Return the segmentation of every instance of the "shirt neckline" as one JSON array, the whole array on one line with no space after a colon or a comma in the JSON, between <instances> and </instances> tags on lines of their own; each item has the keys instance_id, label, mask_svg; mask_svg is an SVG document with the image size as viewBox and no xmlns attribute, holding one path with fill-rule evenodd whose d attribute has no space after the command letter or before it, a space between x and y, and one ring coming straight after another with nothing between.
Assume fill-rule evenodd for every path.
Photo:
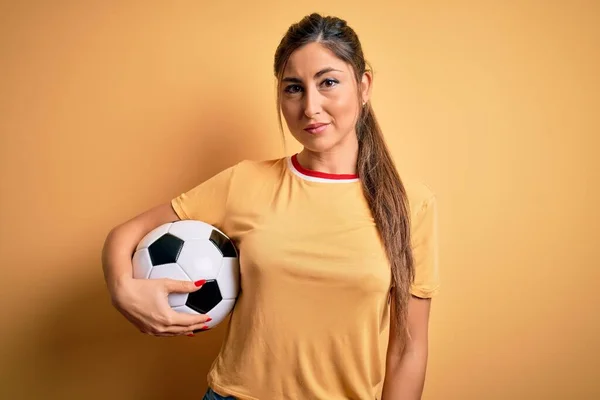
<instances>
[{"instance_id":1,"label":"shirt neckline","mask_svg":"<svg viewBox=\"0 0 600 400\"><path fill-rule=\"evenodd\" d=\"M301 166L297 159L297 153L287 158L287 164L291 171L297 176L303 179L314 182L331 183L342 183L359 182L358 174L340 174L328 173L307 169Z\"/></svg>"}]
</instances>

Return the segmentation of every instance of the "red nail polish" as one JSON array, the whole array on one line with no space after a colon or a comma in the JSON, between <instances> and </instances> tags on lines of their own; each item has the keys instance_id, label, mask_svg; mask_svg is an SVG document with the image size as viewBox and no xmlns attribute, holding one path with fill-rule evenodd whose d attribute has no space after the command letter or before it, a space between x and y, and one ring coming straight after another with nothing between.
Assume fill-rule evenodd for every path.
<instances>
[{"instance_id":1,"label":"red nail polish","mask_svg":"<svg viewBox=\"0 0 600 400\"><path fill-rule=\"evenodd\" d=\"M199 287L200 286L201 286L206 283L206 280L201 280L194 282L195 286Z\"/></svg>"},{"instance_id":2,"label":"red nail polish","mask_svg":"<svg viewBox=\"0 0 600 400\"><path fill-rule=\"evenodd\" d=\"M212 321L212 318L208 317L209 318L205 321L208 322Z\"/></svg>"},{"instance_id":3,"label":"red nail polish","mask_svg":"<svg viewBox=\"0 0 600 400\"><path fill-rule=\"evenodd\" d=\"M200 328L201 330L205 330L209 328L207 327L209 326L205 325Z\"/></svg>"},{"instance_id":4,"label":"red nail polish","mask_svg":"<svg viewBox=\"0 0 600 400\"><path fill-rule=\"evenodd\" d=\"M188 337L194 337L194 334L187 334Z\"/></svg>"}]
</instances>

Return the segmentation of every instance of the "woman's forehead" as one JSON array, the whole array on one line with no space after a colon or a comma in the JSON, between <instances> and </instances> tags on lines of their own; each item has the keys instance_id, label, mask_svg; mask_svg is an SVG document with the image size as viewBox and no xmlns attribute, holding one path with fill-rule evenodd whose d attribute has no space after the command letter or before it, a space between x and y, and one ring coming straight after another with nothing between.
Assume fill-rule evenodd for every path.
<instances>
[{"instance_id":1,"label":"woman's forehead","mask_svg":"<svg viewBox=\"0 0 600 400\"><path fill-rule=\"evenodd\" d=\"M326 68L331 68L338 70L342 73L348 72L348 66L331 51L319 43L311 43L295 50L290 56L284 70L284 76L300 76L308 78L313 78L316 73Z\"/></svg>"}]
</instances>

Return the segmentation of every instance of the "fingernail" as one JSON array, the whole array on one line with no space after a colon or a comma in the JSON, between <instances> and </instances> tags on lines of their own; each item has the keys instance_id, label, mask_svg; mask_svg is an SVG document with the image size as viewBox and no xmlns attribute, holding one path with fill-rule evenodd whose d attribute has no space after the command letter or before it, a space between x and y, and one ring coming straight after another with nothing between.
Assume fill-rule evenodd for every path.
<instances>
[{"instance_id":1,"label":"fingernail","mask_svg":"<svg viewBox=\"0 0 600 400\"><path fill-rule=\"evenodd\" d=\"M200 328L201 330L205 330L209 328L207 327L209 326L205 325Z\"/></svg>"},{"instance_id":2,"label":"fingernail","mask_svg":"<svg viewBox=\"0 0 600 400\"><path fill-rule=\"evenodd\" d=\"M193 283L198 287L201 286L206 283L206 280L199 280Z\"/></svg>"},{"instance_id":3,"label":"fingernail","mask_svg":"<svg viewBox=\"0 0 600 400\"><path fill-rule=\"evenodd\" d=\"M208 317L209 318L205 321L208 322L212 321L212 318Z\"/></svg>"},{"instance_id":4,"label":"fingernail","mask_svg":"<svg viewBox=\"0 0 600 400\"><path fill-rule=\"evenodd\" d=\"M194 334L187 334L188 337L194 337Z\"/></svg>"}]
</instances>

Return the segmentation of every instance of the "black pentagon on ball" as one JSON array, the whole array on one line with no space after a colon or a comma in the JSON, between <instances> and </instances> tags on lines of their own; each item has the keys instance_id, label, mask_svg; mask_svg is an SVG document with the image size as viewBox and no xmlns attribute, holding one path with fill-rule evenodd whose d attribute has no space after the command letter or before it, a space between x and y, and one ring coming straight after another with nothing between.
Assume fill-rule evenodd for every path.
<instances>
[{"instance_id":1,"label":"black pentagon on ball","mask_svg":"<svg viewBox=\"0 0 600 400\"><path fill-rule=\"evenodd\" d=\"M184 241L174 235L167 233L162 236L151 244L148 248L149 253L152 265L154 266L171 263L175 263L183 247Z\"/></svg>"},{"instance_id":2,"label":"black pentagon on ball","mask_svg":"<svg viewBox=\"0 0 600 400\"><path fill-rule=\"evenodd\" d=\"M206 314L220 302L223 300L216 280L209 280L198 290L188 294L186 306L202 314Z\"/></svg>"},{"instance_id":3,"label":"black pentagon on ball","mask_svg":"<svg viewBox=\"0 0 600 400\"><path fill-rule=\"evenodd\" d=\"M217 248L221 253L225 257L238 257L234 246L231 240L225 236L220 232L216 230L213 230L209 239Z\"/></svg>"}]
</instances>

